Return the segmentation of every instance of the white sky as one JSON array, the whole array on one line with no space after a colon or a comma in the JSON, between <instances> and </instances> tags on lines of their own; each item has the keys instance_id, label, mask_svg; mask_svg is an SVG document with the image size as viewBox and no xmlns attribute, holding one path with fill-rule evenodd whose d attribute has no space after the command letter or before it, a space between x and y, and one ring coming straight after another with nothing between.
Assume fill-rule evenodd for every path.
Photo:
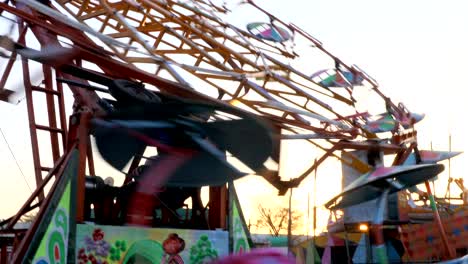
<instances>
[{"instance_id":1,"label":"white sky","mask_svg":"<svg viewBox=\"0 0 468 264\"><path fill-rule=\"evenodd\" d=\"M367 0L294 0L288 1L271 0L256 2L284 21L298 25L317 38L333 53L349 64L357 64L378 81L381 90L395 102L403 102L411 111L425 113L427 117L417 125L420 149L428 149L431 141L435 150L448 150L448 135L452 134L452 149L464 151L468 146L465 136L468 131L464 117L468 111L466 92L467 87L465 62L468 58L468 17L466 13L468 2L461 0L444 1L440 0L399 0L389 1ZM32 167L27 117L24 102L16 106L0 103L0 126L15 154L31 187L35 185ZM14 214L31 192L19 172L3 139L0 136L0 200L4 201L0 207L0 219ZM283 163L282 172L285 177L296 177L314 158L312 149L300 143L294 143L294 146L285 146L282 158ZM240 202L251 205L243 207L247 218L254 222L257 203L276 192L260 180L249 177L239 183L238 189L246 188L245 193L249 192L247 186L255 186L257 190L253 196L243 195ZM320 168L318 174L319 182L318 203L324 203L338 192L340 187L339 178L331 167L338 165L332 160ZM463 164L468 164L467 156L463 154L452 160L452 177L465 177ZM306 201L310 188L303 187L295 191L295 209L306 209ZM447 172L441 175L437 190L439 195L443 195L446 187ZM262 21L263 18L244 16L244 18L252 22ZM322 227L326 220L324 213L320 220ZM302 186L311 186L310 179ZM369 101L369 108L377 102ZM0 30L5 25L0 19ZM279 202L287 199L274 198Z\"/></svg>"}]
</instances>

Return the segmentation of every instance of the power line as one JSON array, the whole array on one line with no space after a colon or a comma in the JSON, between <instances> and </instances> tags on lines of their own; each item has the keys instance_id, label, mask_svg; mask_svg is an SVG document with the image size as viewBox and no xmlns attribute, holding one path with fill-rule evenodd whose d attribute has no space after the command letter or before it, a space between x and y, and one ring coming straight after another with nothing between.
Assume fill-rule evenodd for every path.
<instances>
[{"instance_id":1,"label":"power line","mask_svg":"<svg viewBox=\"0 0 468 264\"><path fill-rule=\"evenodd\" d=\"M28 183L26 178L15 156L4 134L1 128L0 129L0 133L1 133L4 140L13 158L14 159L18 169L23 177L24 180L29 190L32 192L32 190Z\"/></svg>"}]
</instances>

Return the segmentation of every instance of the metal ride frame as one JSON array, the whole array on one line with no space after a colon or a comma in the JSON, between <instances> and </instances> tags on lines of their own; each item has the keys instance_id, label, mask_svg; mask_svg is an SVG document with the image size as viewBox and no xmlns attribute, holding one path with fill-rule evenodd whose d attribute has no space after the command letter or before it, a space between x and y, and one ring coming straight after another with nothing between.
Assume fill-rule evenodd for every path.
<instances>
[{"instance_id":1,"label":"metal ride frame","mask_svg":"<svg viewBox=\"0 0 468 264\"><path fill-rule=\"evenodd\" d=\"M99 25L99 35L92 35L107 44L107 49L102 48L92 39L83 33L83 29L70 23L49 10L58 10L49 1L39 7L23 1L0 3L0 15L4 12L17 17L19 35L15 45L19 47L28 47L27 35L32 33L43 49L52 46L62 46L64 41L73 48L73 61L55 61L39 58L44 78L41 85L31 84L31 73L28 57L21 56L22 75L26 98L35 176L37 187L16 215L3 222L8 224L0 233L5 234L14 232L14 259L19 258L23 254L38 221L27 231L20 233L14 231L13 227L23 215L36 208L40 207L39 220L49 201L44 192L44 188L54 177L57 184L70 150L79 149L79 160L76 221L82 223L84 210L84 184L86 168L91 176L95 176L93 154L89 133L89 119L101 116L104 112L98 102L99 97L95 90L82 88L78 83L89 85L89 81L103 85L114 79L134 79L155 87L168 94L211 102L232 103L269 119L280 129L296 134L323 150L324 154L300 176L287 182L281 180L280 175L261 175L282 192L296 186L328 157L336 157L363 173L372 169L348 152L349 159L342 159L334 152L348 150L377 148L388 153L397 153L394 165L401 164L411 152L417 150L416 133L414 129L393 133L391 144L349 141L358 137L378 140L377 136L334 110L329 104L318 99L317 95L337 103L354 106L354 98L323 87L306 74L284 63L279 58L293 58L297 55L283 46L266 42L219 19L215 14L228 12L226 8L197 0L193 6L173 1L136 1L127 0L116 2L83 0L57 1L57 4L82 24ZM345 69L360 72L370 88L383 98L387 107L397 112L403 111L381 93L376 82L357 68L349 66L326 50L320 42L293 24L286 24L249 0L248 4L267 15L274 22L290 29ZM214 188L210 189L210 227L225 227L227 193L225 188ZM176 68L182 69L201 80L217 93L210 97L194 89ZM33 93L46 95L48 124L37 124L36 119L38 108L34 106ZM11 49L11 54L0 81L0 94L6 93L6 85L18 56L16 49ZM339 120L346 128L331 122L328 129L314 124L303 116L330 116ZM67 85L75 97L73 112L67 123L63 79L69 80ZM39 148L38 131L49 132L51 147L49 152ZM45 165L40 153L51 152L53 164ZM6 244L2 244L0 263L6 262ZM222 84L226 81L236 84L233 90ZM149 65L157 65L155 72L144 70ZM254 100L245 95L252 93L263 98ZM123 40L129 43L123 46L110 40ZM130 168L136 167L140 161L136 157ZM323 139L323 144L317 144L313 136ZM145 53L136 53L132 46L136 46ZM262 84L252 81L252 78L261 78ZM288 77L281 76L278 72L288 73ZM279 140L277 156L279 162ZM275 88L278 83L283 89ZM346 87L348 92L354 87ZM55 184L49 192L54 192ZM3 48L12 48L5 44Z\"/></svg>"}]
</instances>

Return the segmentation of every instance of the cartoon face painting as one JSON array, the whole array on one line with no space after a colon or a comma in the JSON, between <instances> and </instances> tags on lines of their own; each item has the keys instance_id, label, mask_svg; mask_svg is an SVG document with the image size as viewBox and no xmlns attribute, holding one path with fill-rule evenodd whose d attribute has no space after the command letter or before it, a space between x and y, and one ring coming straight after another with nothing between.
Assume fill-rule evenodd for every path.
<instances>
[{"instance_id":1,"label":"cartoon face painting","mask_svg":"<svg viewBox=\"0 0 468 264\"><path fill-rule=\"evenodd\" d=\"M179 253L183 251L185 247L185 241L176 234L174 233L170 233L172 234L169 234L167 239L163 242L163 249L165 253L161 262L161 264L183 264L184 262L182 258L180 257Z\"/></svg>"}]
</instances>

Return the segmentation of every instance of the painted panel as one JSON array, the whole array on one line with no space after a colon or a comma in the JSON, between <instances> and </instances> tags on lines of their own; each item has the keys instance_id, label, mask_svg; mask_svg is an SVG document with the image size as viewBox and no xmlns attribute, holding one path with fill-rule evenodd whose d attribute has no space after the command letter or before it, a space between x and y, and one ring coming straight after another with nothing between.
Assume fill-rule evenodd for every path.
<instances>
[{"instance_id":1,"label":"painted panel","mask_svg":"<svg viewBox=\"0 0 468 264\"><path fill-rule=\"evenodd\" d=\"M246 225L235 189L234 184L230 182L229 186L230 202L230 218L229 222L230 224L229 229L232 235L231 247L231 251L235 253L243 252L248 251L252 248L252 241L250 237L250 233Z\"/></svg>"},{"instance_id":2,"label":"painted panel","mask_svg":"<svg viewBox=\"0 0 468 264\"><path fill-rule=\"evenodd\" d=\"M233 251L237 253L238 252L248 251L250 250L250 246L248 242L248 238L243 224L240 216L239 213L238 205L236 199L232 202L234 203L232 211L233 231Z\"/></svg>"},{"instance_id":3,"label":"painted panel","mask_svg":"<svg viewBox=\"0 0 468 264\"><path fill-rule=\"evenodd\" d=\"M415 225L403 225L401 228L401 239L406 250L407 255L403 258L405 261L422 262L442 259L445 253L443 242L441 238L439 229L436 223L432 222ZM468 210L465 209L448 216L442 216L441 218L444 229L448 239L449 245L463 255L468 245Z\"/></svg>"},{"instance_id":4,"label":"painted panel","mask_svg":"<svg viewBox=\"0 0 468 264\"><path fill-rule=\"evenodd\" d=\"M75 205L74 198L76 195L76 175L78 163L78 152L74 149L71 153L65 168L56 185L54 191L51 191L48 204L43 210L45 210L36 221L40 221L37 228L34 233L30 243L22 259L22 263L49 264L65 264L74 259L74 250L75 214Z\"/></svg>"},{"instance_id":5,"label":"painted panel","mask_svg":"<svg viewBox=\"0 0 468 264\"><path fill-rule=\"evenodd\" d=\"M67 256L70 225L70 219L69 215L70 209L70 189L71 182L68 182L62 197L54 213L50 223L40 244L33 259L34 259L32 263L41 264L54 263L67 263Z\"/></svg>"},{"instance_id":6,"label":"painted panel","mask_svg":"<svg viewBox=\"0 0 468 264\"><path fill-rule=\"evenodd\" d=\"M224 231L173 229L146 228L125 226L105 226L99 225L77 224L76 245L76 263L98 263L103 264L120 263L125 264L129 263L176 264L186 263L195 264L207 263L223 255L227 255L229 251L228 232Z\"/></svg>"}]
</instances>

